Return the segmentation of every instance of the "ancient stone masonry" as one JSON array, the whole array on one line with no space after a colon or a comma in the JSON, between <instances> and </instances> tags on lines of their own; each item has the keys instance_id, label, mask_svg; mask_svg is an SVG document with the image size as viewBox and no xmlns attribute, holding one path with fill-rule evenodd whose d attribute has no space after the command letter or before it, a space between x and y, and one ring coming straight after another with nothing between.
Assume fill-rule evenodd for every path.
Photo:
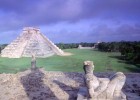
<instances>
[{"instance_id":1,"label":"ancient stone masonry","mask_svg":"<svg viewBox=\"0 0 140 100\"><path fill-rule=\"evenodd\" d=\"M84 73L74 72L67 72L45 71L44 69L36 67L36 61L34 55L31 62L31 70L29 69L25 71L16 73L16 74L4 73L0 74L0 100L76 100L77 96L77 92L78 93L78 99L79 100L87 100L87 89L84 82L84 78L85 74ZM140 100L140 73L128 73L124 75L126 75L127 79L123 89L124 92L127 96L127 100ZM97 72L99 73L94 73L96 76L101 77L109 77L113 74L112 73L104 72ZM107 92L104 91L99 94L98 98L98 100L105 100L101 95L105 96ZM98 87L106 86L104 83L103 85L104 82L108 83L108 79L101 78L104 79L104 80L103 83L99 83L100 85L96 86ZM112 82L108 84L107 84L109 88L110 87L109 84L111 84L115 83L115 79L118 79L118 78L114 78ZM96 90L95 88L94 91L94 96L97 92L97 90L99 91L99 88ZM113 87L109 89L111 93L113 89L114 91ZM82 87L79 93L78 92L79 91L79 87ZM119 78L118 84L121 83ZM93 84L98 84L98 82L94 81L96 82ZM101 96L102 99L99 99L99 96ZM100 78L99 78L96 77L98 81ZM125 79L122 79L122 84L124 80ZM88 70L88 67L86 67L86 70ZM113 93L114 94L116 92L113 92ZM91 67L90 67L91 69L93 68ZM113 75L112 79L114 77ZM113 86L115 87L116 87L115 85ZM121 89L119 88L118 88L119 90ZM82 97L82 99L79 98ZM95 100L94 99L94 98L91 99ZM120 99L118 100L123 100L121 99ZM93 69L92 72L93 74ZM106 87L105 90L107 89ZM92 92L91 95L92 97ZM108 99L107 100L111 100L109 99Z\"/></svg>"},{"instance_id":2,"label":"ancient stone masonry","mask_svg":"<svg viewBox=\"0 0 140 100\"><path fill-rule=\"evenodd\" d=\"M79 44L78 49L93 49L93 47L83 47L81 44L80 46Z\"/></svg>"},{"instance_id":3,"label":"ancient stone masonry","mask_svg":"<svg viewBox=\"0 0 140 100\"><path fill-rule=\"evenodd\" d=\"M31 66L31 70L35 70L37 68L36 65L36 59L34 55L32 55Z\"/></svg>"},{"instance_id":4,"label":"ancient stone masonry","mask_svg":"<svg viewBox=\"0 0 140 100\"><path fill-rule=\"evenodd\" d=\"M85 61L84 64L84 68L83 66L85 73L85 81L86 87L84 88L80 88L79 91L77 100L126 100L126 96L121 90L125 82L126 78L124 74L120 72L118 72L109 79L107 78L97 78L93 73L94 66L92 61Z\"/></svg>"},{"instance_id":5,"label":"ancient stone masonry","mask_svg":"<svg viewBox=\"0 0 140 100\"><path fill-rule=\"evenodd\" d=\"M51 56L55 54L60 55L64 55L64 52L60 49L46 37L42 34L38 28L29 27L25 27L27 28L24 28L22 33L21 33L19 37L6 47L4 48L6 49L2 50L1 57L17 58L24 57L31 57L33 53L37 57L47 57Z\"/></svg>"}]
</instances>

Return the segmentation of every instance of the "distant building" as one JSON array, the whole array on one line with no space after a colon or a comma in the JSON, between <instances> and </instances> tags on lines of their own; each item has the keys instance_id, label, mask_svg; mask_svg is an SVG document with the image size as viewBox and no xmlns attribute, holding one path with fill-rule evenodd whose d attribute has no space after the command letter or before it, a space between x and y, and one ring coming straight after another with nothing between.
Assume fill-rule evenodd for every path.
<instances>
[{"instance_id":1,"label":"distant building","mask_svg":"<svg viewBox=\"0 0 140 100\"><path fill-rule=\"evenodd\" d=\"M93 48L96 49L98 49L99 42L100 44L102 42L98 41L97 43L95 43Z\"/></svg>"},{"instance_id":2,"label":"distant building","mask_svg":"<svg viewBox=\"0 0 140 100\"><path fill-rule=\"evenodd\" d=\"M82 45L80 45L79 44L78 49L93 49L93 47L82 47Z\"/></svg>"}]
</instances>

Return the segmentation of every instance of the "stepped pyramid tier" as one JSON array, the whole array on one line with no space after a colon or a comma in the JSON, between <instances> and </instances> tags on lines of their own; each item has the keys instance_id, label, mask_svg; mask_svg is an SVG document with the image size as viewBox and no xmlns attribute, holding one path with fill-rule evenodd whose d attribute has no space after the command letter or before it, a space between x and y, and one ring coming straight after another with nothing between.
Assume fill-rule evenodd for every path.
<instances>
[{"instance_id":1,"label":"stepped pyramid tier","mask_svg":"<svg viewBox=\"0 0 140 100\"><path fill-rule=\"evenodd\" d=\"M63 51L60 49L52 42L46 37L42 34L38 28L28 27L26 27L26 29L25 27L19 37L17 37L17 39L12 42L2 50L1 57L17 58L24 57L30 57L34 54L37 57L47 57L51 56L55 54L63 56L64 55L65 55Z\"/></svg>"}]
</instances>

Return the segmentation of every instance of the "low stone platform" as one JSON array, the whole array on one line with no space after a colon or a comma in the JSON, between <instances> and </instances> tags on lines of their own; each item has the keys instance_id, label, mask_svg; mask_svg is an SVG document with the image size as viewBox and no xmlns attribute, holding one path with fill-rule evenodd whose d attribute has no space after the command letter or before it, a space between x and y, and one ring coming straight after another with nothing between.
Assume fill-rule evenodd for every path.
<instances>
[{"instance_id":1,"label":"low stone platform","mask_svg":"<svg viewBox=\"0 0 140 100\"><path fill-rule=\"evenodd\" d=\"M47 97L47 100L76 100L77 98L77 94L79 90L79 88L84 87L85 87L84 80L84 75L83 73L71 72L54 72L46 71L42 69L39 69L35 71L27 70L23 72L20 72L16 74L0 74L0 100L46 100ZM126 73L128 74L125 74L127 78L126 77L126 82L123 88L123 91L126 95L128 100L140 100L140 74ZM115 73L95 73L96 76L104 78L105 77L110 77L110 76Z\"/></svg>"}]
</instances>

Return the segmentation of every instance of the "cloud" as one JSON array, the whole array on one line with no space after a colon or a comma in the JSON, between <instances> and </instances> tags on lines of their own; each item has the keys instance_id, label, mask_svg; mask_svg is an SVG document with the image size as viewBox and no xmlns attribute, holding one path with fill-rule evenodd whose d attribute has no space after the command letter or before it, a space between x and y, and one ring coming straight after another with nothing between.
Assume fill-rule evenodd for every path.
<instances>
[{"instance_id":1,"label":"cloud","mask_svg":"<svg viewBox=\"0 0 140 100\"><path fill-rule=\"evenodd\" d=\"M2 32L1 31L0 36L1 40L0 38L0 44L6 43L10 43L11 42L19 36L20 30L15 30L17 31L10 31Z\"/></svg>"},{"instance_id":2,"label":"cloud","mask_svg":"<svg viewBox=\"0 0 140 100\"><path fill-rule=\"evenodd\" d=\"M21 26L28 25L34 25L38 26L39 25L43 25L60 22L61 21L76 22L83 19L93 18L108 19L112 20L120 18L120 19L127 20L125 19L134 20L139 20L140 22L140 15L139 11L140 7L140 0L108 0L104 1L94 0L50 0L21 0L23 1L15 0L1 0L0 3L0 10L6 13L4 17L9 20L7 21L10 23L9 27L11 24L15 24L12 22L19 22L17 23ZM14 17L13 15L14 13Z\"/></svg>"},{"instance_id":3,"label":"cloud","mask_svg":"<svg viewBox=\"0 0 140 100\"><path fill-rule=\"evenodd\" d=\"M54 26L57 25L59 26L57 28L58 30L54 32L64 36L68 35L70 36L66 39L62 37L61 37L55 41L59 41L61 39L64 41L71 41L70 37L71 38L80 36L82 37L74 41L85 41L87 40L83 37L90 38L89 41L95 41L98 39L97 38L105 40L113 40L110 36L114 37L114 41L115 40L120 40L125 38L122 36L127 36L127 34L134 37L138 35L139 35L140 15L140 0L9 0L0 0L0 32L6 32L20 30L24 27L29 26L36 26L42 28L43 26L47 26L47 27L52 29L55 30ZM45 28L43 31L48 32ZM60 24L62 23L67 23L65 24ZM65 30L67 32L62 32ZM86 37L86 36L90 36L91 37ZM52 32L52 30L49 31ZM123 33L124 35L121 34ZM138 41L137 37L136 38Z\"/></svg>"},{"instance_id":4,"label":"cloud","mask_svg":"<svg viewBox=\"0 0 140 100\"><path fill-rule=\"evenodd\" d=\"M89 35L88 33L88 36L94 38L94 37L98 38L95 40L108 41L119 41L123 40L132 41L139 41L140 39L139 40L140 34L140 26L138 25L131 25L127 24L123 24L117 27L113 28L110 26L104 25L100 25L93 29Z\"/></svg>"}]
</instances>

